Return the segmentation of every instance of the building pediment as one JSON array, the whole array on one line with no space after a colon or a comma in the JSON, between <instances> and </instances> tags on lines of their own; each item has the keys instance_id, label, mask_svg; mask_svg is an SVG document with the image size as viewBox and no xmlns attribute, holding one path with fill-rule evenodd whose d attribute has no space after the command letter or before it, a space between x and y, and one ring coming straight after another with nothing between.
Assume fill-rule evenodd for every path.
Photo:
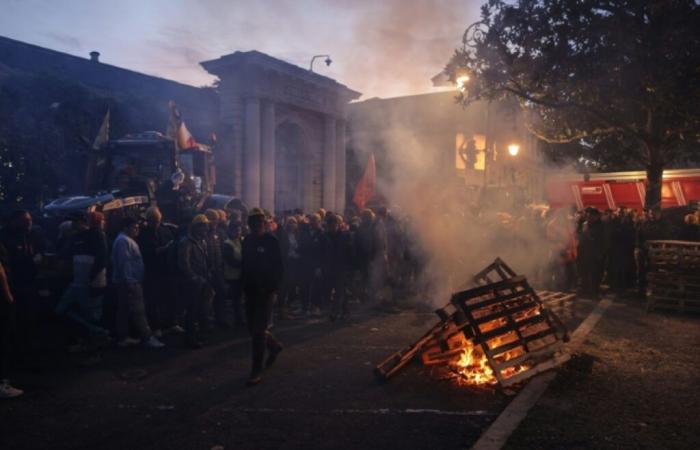
<instances>
[{"instance_id":1,"label":"building pediment","mask_svg":"<svg viewBox=\"0 0 700 450\"><path fill-rule=\"evenodd\" d=\"M257 51L240 52L240 51L216 59L202 62L201 65L209 72L219 77L221 95L226 97L231 95L246 98L253 97L294 106L304 109L338 117L345 117L345 104L360 97L361 93L350 89L332 79L275 58Z\"/></svg>"}]
</instances>

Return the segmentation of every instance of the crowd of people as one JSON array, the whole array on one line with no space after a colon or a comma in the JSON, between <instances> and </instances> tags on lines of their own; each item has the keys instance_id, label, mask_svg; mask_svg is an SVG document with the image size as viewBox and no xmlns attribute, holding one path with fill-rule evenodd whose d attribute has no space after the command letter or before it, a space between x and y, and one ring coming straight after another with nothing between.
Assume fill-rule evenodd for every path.
<instances>
[{"instance_id":1,"label":"crowd of people","mask_svg":"<svg viewBox=\"0 0 700 450\"><path fill-rule=\"evenodd\" d=\"M205 344L204 336L215 327L238 330L246 328L252 337L253 363L249 384L258 384L264 366L272 364L283 347L271 334L272 319L285 320L295 317L328 317L332 322L348 319L351 302L376 302L390 311L393 297L383 288L390 282L390 270L406 284L412 270L400 243L403 239L401 225L382 207L375 213L368 209L347 222L342 216L322 209L312 215L294 211L277 218L256 207L243 216L241 212L208 209L180 227L165 224L160 210L153 205L140 217L120 217L119 233L110 237L105 232L105 216L97 211L78 215L60 224L56 241L46 238L27 211L15 211L0 232L0 278L4 297L0 307L1 333L0 352L0 397L11 397L23 394L7 382L12 352L28 353L39 347L44 321L51 320L60 324L60 331L71 349L85 351L93 361L99 360L99 350L112 341L118 347L142 346L155 349L164 347L163 334L182 334L185 345L196 350ZM42 274L50 266L50 276Z\"/></svg>"},{"instance_id":2,"label":"crowd of people","mask_svg":"<svg viewBox=\"0 0 700 450\"><path fill-rule=\"evenodd\" d=\"M636 292L641 298L646 295L646 276L648 269L648 251L646 242L653 240L669 240L700 241L700 210L685 214L681 220L674 218L664 218L660 208L651 208L642 212L624 207L602 211L590 207L580 211L562 209L541 215L536 221L549 244L550 254L548 266L543 270L546 288L561 291L577 291L582 297L599 298L602 284L606 284L615 295L622 296Z\"/></svg>"},{"instance_id":3,"label":"crowd of people","mask_svg":"<svg viewBox=\"0 0 700 450\"><path fill-rule=\"evenodd\" d=\"M56 323L67 347L87 353L87 361L99 362L101 349L111 343L119 347L141 346L156 349L164 347L163 334L181 334L185 345L193 349L201 348L213 327L237 330L247 329L252 341L252 368L248 384L259 384L264 367L272 365L283 348L270 331L273 320L307 317L341 321L349 318L352 303L372 304L387 312L397 311L397 300L427 287L419 285L426 255L407 221L393 216L386 208L366 209L357 214L341 215L321 209L315 213L288 212L276 218L257 207L245 213L208 209L178 227L163 223L161 211L153 205L140 217L120 217L119 232L113 236L105 234L105 216L96 210L61 223L56 240L47 239L26 211L14 211L0 232L0 399L23 394L7 381L13 354L32 354L47 335L46 321ZM700 240L700 212L685 215L682 225L668 222L657 209L642 213L622 207L617 210L530 210L519 218L500 222L507 230L491 230L507 253L519 247L518 240L527 240L535 253L527 256L540 262L532 277L533 284L557 291L578 291L581 296L599 298L603 283L618 295L646 292L647 255L645 241L656 239Z\"/></svg>"}]
</instances>

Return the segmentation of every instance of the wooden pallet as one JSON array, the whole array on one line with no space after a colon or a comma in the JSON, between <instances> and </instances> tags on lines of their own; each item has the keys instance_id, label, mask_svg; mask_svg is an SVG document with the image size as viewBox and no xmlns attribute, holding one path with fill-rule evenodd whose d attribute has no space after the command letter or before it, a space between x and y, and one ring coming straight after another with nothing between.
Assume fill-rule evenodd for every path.
<instances>
[{"instance_id":1,"label":"wooden pallet","mask_svg":"<svg viewBox=\"0 0 700 450\"><path fill-rule=\"evenodd\" d=\"M392 354L375 367L374 374L380 380L387 381L413 360L416 356L420 356L424 365L448 364L458 358L463 349L464 339L473 340L476 336L473 323L468 320L463 307L454 299L473 291L472 289L454 294L450 302L445 306L435 311L439 319L438 323L412 344ZM548 348L545 352L535 349L529 352L528 358L511 361L500 361L496 349L490 350L489 362L496 373L508 371L508 367L525 363L529 364L536 360L543 359L525 371L507 379L497 377L502 386L509 386L544 370L555 367L568 359L568 355L557 353L553 358L549 358L552 348ZM472 282L477 285L477 289L483 289L487 292L495 286L497 291L505 289L516 298L520 295L523 282L527 285L524 277L520 277L498 257L494 262L473 277ZM539 314L553 331L552 335L556 341L568 341L567 329L554 313L546 309L546 305L528 285L528 303L521 302L521 306L530 305L531 308L538 308ZM555 307L572 301L576 294L542 291L543 297ZM528 344L528 349L538 341L550 336L549 332L539 338L528 334L519 328L521 324L518 321L518 330L526 333L519 337ZM495 339L488 338L476 345L486 345ZM500 285L512 281L506 289ZM510 304L517 300L512 300L505 303ZM516 310L511 319L517 316Z\"/></svg>"},{"instance_id":2,"label":"wooden pallet","mask_svg":"<svg viewBox=\"0 0 700 450\"><path fill-rule=\"evenodd\" d=\"M536 293L522 276L515 276L508 279L454 294L451 300L464 314L469 325L475 346L479 345L486 356L495 376L502 387L510 386L543 371L557 366L570 358L561 348L567 332L559 327Z\"/></svg>"},{"instance_id":3,"label":"wooden pallet","mask_svg":"<svg viewBox=\"0 0 700 450\"><path fill-rule=\"evenodd\" d=\"M517 276L516 272L509 267L501 258L496 258L493 262L473 277L473 282L478 286L482 286L509 279Z\"/></svg>"},{"instance_id":4,"label":"wooden pallet","mask_svg":"<svg viewBox=\"0 0 700 450\"><path fill-rule=\"evenodd\" d=\"M649 294L646 307L647 311L652 311L658 309L674 310L681 313L688 312L700 312L700 280L697 276L691 275L687 276L683 274L675 273L667 273L651 272L647 275L649 290Z\"/></svg>"},{"instance_id":5,"label":"wooden pallet","mask_svg":"<svg viewBox=\"0 0 700 450\"><path fill-rule=\"evenodd\" d=\"M669 270L692 273L700 269L700 242L661 240L655 241L647 241L647 245L650 265L651 269L660 271Z\"/></svg>"},{"instance_id":6,"label":"wooden pallet","mask_svg":"<svg viewBox=\"0 0 700 450\"><path fill-rule=\"evenodd\" d=\"M458 334L463 334L463 328L466 324L466 320L461 312L457 310L451 305L448 305L435 311L440 320L427 332L416 341L408 346L392 354L376 366L374 370L375 376L382 381L386 381L392 377L417 356L423 353L429 348L437 346L442 349L449 349L448 341L454 336Z\"/></svg>"}]
</instances>

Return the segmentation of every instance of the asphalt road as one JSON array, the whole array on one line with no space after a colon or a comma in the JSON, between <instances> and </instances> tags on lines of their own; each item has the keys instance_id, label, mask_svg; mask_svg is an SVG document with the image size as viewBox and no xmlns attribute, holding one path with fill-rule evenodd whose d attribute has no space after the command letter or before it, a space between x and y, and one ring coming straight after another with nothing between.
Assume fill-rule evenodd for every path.
<instances>
[{"instance_id":1,"label":"asphalt road","mask_svg":"<svg viewBox=\"0 0 700 450\"><path fill-rule=\"evenodd\" d=\"M390 448L435 449L468 448L508 404L513 394L497 390L460 387L450 381L438 380L425 368L415 363L386 384L376 382L371 371L376 363L423 334L436 320L435 315L412 310L389 315L366 310L345 323L334 324L324 320L292 320L277 324L275 333L286 346L277 363L265 374L262 385L251 388L243 386L249 370L249 342L244 334L220 331L206 348L192 352L183 347L178 336L165 337L168 347L162 350L130 349L108 349L101 363L89 368L78 367L76 356L54 354L17 374L16 383L27 391L24 397L0 403L0 446L4 449L135 449L223 449L378 449ZM572 329L592 310L592 302L579 301L559 312Z\"/></svg>"}]
</instances>

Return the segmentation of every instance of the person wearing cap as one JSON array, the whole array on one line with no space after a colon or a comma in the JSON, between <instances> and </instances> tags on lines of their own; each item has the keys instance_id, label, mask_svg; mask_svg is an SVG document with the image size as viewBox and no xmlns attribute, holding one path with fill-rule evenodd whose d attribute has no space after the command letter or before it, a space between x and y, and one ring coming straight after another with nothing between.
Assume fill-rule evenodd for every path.
<instances>
[{"instance_id":1,"label":"person wearing cap","mask_svg":"<svg viewBox=\"0 0 700 450\"><path fill-rule=\"evenodd\" d=\"M242 248L241 280L245 297L245 307L249 332L252 339L252 369L247 384L251 386L260 383L266 349L269 353L265 366L270 367L282 350L282 346L275 338L269 330L269 322L272 312L274 297L280 286L283 275L283 267L281 251L277 239L266 231L266 220L264 212L259 208L252 208L248 215L248 222L251 232L243 241Z\"/></svg>"},{"instance_id":2,"label":"person wearing cap","mask_svg":"<svg viewBox=\"0 0 700 450\"><path fill-rule=\"evenodd\" d=\"M289 318L289 307L301 292L301 288L302 272L298 220L294 217L288 217L285 223L285 227L279 229L277 234L282 253L284 268L284 280L278 298L279 319L285 320Z\"/></svg>"},{"instance_id":3,"label":"person wearing cap","mask_svg":"<svg viewBox=\"0 0 700 450\"><path fill-rule=\"evenodd\" d=\"M118 305L117 316L117 337L119 346L127 346L140 342L129 337L129 330L132 326L137 332L141 343L150 348L159 348L164 347L163 343L153 335L146 317L142 286L144 274L144 265L140 249L136 240L140 228L137 220L127 216L122 223L122 230L115 240L112 247L112 282L117 288Z\"/></svg>"},{"instance_id":4,"label":"person wearing cap","mask_svg":"<svg viewBox=\"0 0 700 450\"><path fill-rule=\"evenodd\" d=\"M146 225L141 231L138 238L138 242L142 252L145 267L144 290L147 316L156 336L160 337L163 330L174 325L175 313L175 295L171 288L172 284L168 278L167 254L174 237L170 229L162 225L162 214L158 206L151 206L145 211Z\"/></svg>"},{"instance_id":5,"label":"person wearing cap","mask_svg":"<svg viewBox=\"0 0 700 450\"><path fill-rule=\"evenodd\" d=\"M226 300L227 294L226 284L224 278L224 267L222 253L225 235L220 235L220 215L217 209L206 209L205 214L209 222L206 240L207 242L207 253L209 260L210 277L214 293L213 302L213 312L217 325L223 328L230 328L226 315Z\"/></svg>"},{"instance_id":6,"label":"person wearing cap","mask_svg":"<svg viewBox=\"0 0 700 450\"><path fill-rule=\"evenodd\" d=\"M234 326L239 330L244 324L242 305L241 266L242 254L242 224L239 222L231 222L229 225L228 238L225 240L223 248L224 272L224 277L229 289L228 294L232 302Z\"/></svg>"},{"instance_id":7,"label":"person wearing cap","mask_svg":"<svg viewBox=\"0 0 700 450\"><path fill-rule=\"evenodd\" d=\"M302 298L302 307L305 315L321 316L325 291L323 267L328 246L327 242L327 238L323 231L322 222L322 217L318 214L311 214L309 217L309 224L307 229L302 238L301 249L304 282L305 286L304 291L305 295Z\"/></svg>"},{"instance_id":8,"label":"person wearing cap","mask_svg":"<svg viewBox=\"0 0 700 450\"><path fill-rule=\"evenodd\" d=\"M327 241L327 248L324 265L325 271L324 277L325 283L325 294L326 298L332 299L332 310L330 316L331 321L347 318L349 313L345 291L345 280L350 262L350 248L349 239L347 233L342 230L342 217L332 213L326 213L326 228L325 232Z\"/></svg>"},{"instance_id":9,"label":"person wearing cap","mask_svg":"<svg viewBox=\"0 0 700 450\"><path fill-rule=\"evenodd\" d=\"M178 268L182 278L183 295L187 302L185 313L185 327L187 344L194 349L201 348L203 344L197 330L204 328L206 317L206 303L212 294L212 286L210 264L208 253L207 239L210 222L205 214L198 214L193 219L190 225L187 236L178 244Z\"/></svg>"}]
</instances>

